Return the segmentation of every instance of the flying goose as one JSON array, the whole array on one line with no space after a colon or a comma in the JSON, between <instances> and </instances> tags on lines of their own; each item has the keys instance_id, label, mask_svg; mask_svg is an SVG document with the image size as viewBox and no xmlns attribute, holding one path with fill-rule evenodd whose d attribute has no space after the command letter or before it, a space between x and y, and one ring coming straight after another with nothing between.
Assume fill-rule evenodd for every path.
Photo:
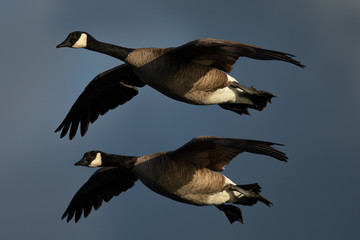
<instances>
[{"instance_id":1,"label":"flying goose","mask_svg":"<svg viewBox=\"0 0 360 240\"><path fill-rule=\"evenodd\" d=\"M235 79L226 73L231 71L237 59L243 56L255 59L266 60L277 60L289 62L298 66L305 67L301 63L293 59L291 54L265 49L250 45L232 41L213 39L200 39L190 42L178 47L162 48L146 48L134 49L122 47L98 41L86 32L74 31L56 48L65 47L82 48L106 54L126 62L96 76L88 85L73 105L65 118L55 132L61 131L61 137L65 136L70 128L69 138L72 139L76 134L79 123L81 135L84 136L89 126L89 122L93 123L100 116L133 98L138 92L137 87L148 85L169 97L179 101L197 105L210 105L217 104L223 108L241 114L249 114L248 108L262 110L274 95L264 91L259 91L252 87L248 88L242 85Z\"/></svg>"},{"instance_id":2,"label":"flying goose","mask_svg":"<svg viewBox=\"0 0 360 240\"><path fill-rule=\"evenodd\" d=\"M132 187L138 179L150 189L159 194L179 202L200 206L213 205L225 213L230 223L237 221L243 223L241 209L231 204L238 204L250 206L260 201L269 206L273 204L261 195L261 187L256 183L244 185L237 185L227 177L220 173L228 163L240 153L245 152L267 155L282 161L287 161L287 155L271 146L280 144L262 141L224 138L209 136L200 136L193 139L175 151L161 152L139 157L110 154L99 151L92 151L85 153L83 157L76 165L91 167L100 167L78 191L74 196L61 219L67 218L68 223L75 215L75 223L79 220L83 214L86 219L93 207L96 211L101 205L103 200L107 203L111 198Z\"/></svg>"}]
</instances>

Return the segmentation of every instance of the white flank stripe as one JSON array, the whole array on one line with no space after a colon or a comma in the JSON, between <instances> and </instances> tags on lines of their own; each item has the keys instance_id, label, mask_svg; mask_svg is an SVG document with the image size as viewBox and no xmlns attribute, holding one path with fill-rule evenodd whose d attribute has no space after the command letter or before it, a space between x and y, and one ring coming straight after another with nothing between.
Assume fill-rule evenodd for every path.
<instances>
[{"instance_id":1,"label":"white flank stripe","mask_svg":"<svg viewBox=\"0 0 360 240\"><path fill-rule=\"evenodd\" d=\"M227 74L226 74L228 78L228 81L233 82L238 82L236 79L231 76Z\"/></svg>"}]
</instances>

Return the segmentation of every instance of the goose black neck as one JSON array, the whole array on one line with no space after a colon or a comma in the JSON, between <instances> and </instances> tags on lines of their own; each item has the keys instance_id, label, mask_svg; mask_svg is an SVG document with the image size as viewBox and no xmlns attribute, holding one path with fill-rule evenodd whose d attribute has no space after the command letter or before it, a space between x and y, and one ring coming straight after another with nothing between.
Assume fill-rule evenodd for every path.
<instances>
[{"instance_id":1,"label":"goose black neck","mask_svg":"<svg viewBox=\"0 0 360 240\"><path fill-rule=\"evenodd\" d=\"M134 165L137 159L137 157L131 156L126 156L111 154L103 153L103 166L110 166L126 168L132 168Z\"/></svg>"},{"instance_id":2,"label":"goose black neck","mask_svg":"<svg viewBox=\"0 0 360 240\"><path fill-rule=\"evenodd\" d=\"M86 49L98 52L114 57L123 61L125 61L127 56L131 53L134 49L118 46L111 44L98 41L96 39L92 38L88 43Z\"/></svg>"}]
</instances>

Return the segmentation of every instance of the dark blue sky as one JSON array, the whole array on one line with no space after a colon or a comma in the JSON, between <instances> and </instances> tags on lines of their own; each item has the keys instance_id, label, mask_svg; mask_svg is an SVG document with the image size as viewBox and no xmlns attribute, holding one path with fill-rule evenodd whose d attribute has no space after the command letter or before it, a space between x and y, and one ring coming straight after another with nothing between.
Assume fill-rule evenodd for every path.
<instances>
[{"instance_id":1,"label":"dark blue sky","mask_svg":"<svg viewBox=\"0 0 360 240\"><path fill-rule=\"evenodd\" d=\"M190 239L194 238L209 239L229 238L260 239L349 239L359 235L360 197L359 184L360 86L360 3L356 1L284 1L117 1L48 1L42 0L26 1L16 0L3 2L0 12L0 28L1 32L0 57L1 86L0 91L0 144L1 148L0 187L0 231L3 239ZM54 131L78 96L91 79L99 73L120 64L119 60L86 50L60 49L54 48L73 30L86 30L99 40L129 47L164 47L177 46L198 38L210 37L237 41L295 54L298 60L308 66L304 69L282 62L241 59L237 62L231 75L243 84L272 92L278 96L263 112L251 111L252 116L240 116L216 106L195 106L174 101L147 87L140 89L140 94L126 104L102 116L91 126L85 137L76 136L74 140L62 139ZM290 162L284 163L262 156L243 154L234 159L224 173L239 184L258 182L263 188L263 195L275 204L271 209L260 203L252 207L242 207L245 224L229 224L224 214L213 207L197 207L178 203L153 193L139 182L131 189L107 203L78 223L61 221L60 217L78 188L90 177L94 169L72 166L86 151L94 149L125 155L143 155L160 151L174 150L197 135L207 135L275 141L286 145L280 149L288 154Z\"/></svg>"}]
</instances>

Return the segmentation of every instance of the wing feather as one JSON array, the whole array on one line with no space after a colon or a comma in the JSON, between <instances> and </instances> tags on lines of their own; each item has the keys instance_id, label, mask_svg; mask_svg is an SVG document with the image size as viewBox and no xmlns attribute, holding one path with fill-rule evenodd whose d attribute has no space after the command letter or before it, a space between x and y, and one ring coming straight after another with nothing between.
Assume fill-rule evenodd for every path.
<instances>
[{"instance_id":1,"label":"wing feather","mask_svg":"<svg viewBox=\"0 0 360 240\"><path fill-rule=\"evenodd\" d=\"M69 138L72 139L76 134L80 122L80 132L83 137L88 130L89 124L95 122L99 115L104 115L104 114L120 105L125 103L134 97L138 92L137 87L142 87L145 85L137 76L133 71L130 66L126 64L122 64L98 75L91 81L73 105L63 121L55 131L56 132L61 131L60 138L64 137L70 128Z\"/></svg>"},{"instance_id":2,"label":"wing feather","mask_svg":"<svg viewBox=\"0 0 360 240\"><path fill-rule=\"evenodd\" d=\"M105 167L96 171L89 179L77 192L72 199L70 203L64 213L61 219L67 218L68 223L75 215L75 223L81 218L82 214L86 218L90 213L93 206L96 211L101 205L103 201L107 202L111 200L113 196L116 196L125 191L133 186L138 179L136 176L127 169L114 167Z\"/></svg>"},{"instance_id":3,"label":"wing feather","mask_svg":"<svg viewBox=\"0 0 360 240\"><path fill-rule=\"evenodd\" d=\"M293 60L294 55L278 51L263 49L259 47L233 41L222 40L207 38L192 41L176 48L172 49L169 54L175 57L185 60L217 68L226 72L231 72L233 66L239 57L247 57L262 60L277 60L289 62L303 68L306 67L294 59Z\"/></svg>"},{"instance_id":4,"label":"wing feather","mask_svg":"<svg viewBox=\"0 0 360 240\"><path fill-rule=\"evenodd\" d=\"M286 154L272 147L274 145L282 145L276 143L263 141L242 139L224 138L209 136L201 136L193 139L175 151L167 153L175 161L184 161L216 171L223 171L225 166L234 158L239 154L243 152L248 152L270 156L281 161L287 161L287 157Z\"/></svg>"}]
</instances>

